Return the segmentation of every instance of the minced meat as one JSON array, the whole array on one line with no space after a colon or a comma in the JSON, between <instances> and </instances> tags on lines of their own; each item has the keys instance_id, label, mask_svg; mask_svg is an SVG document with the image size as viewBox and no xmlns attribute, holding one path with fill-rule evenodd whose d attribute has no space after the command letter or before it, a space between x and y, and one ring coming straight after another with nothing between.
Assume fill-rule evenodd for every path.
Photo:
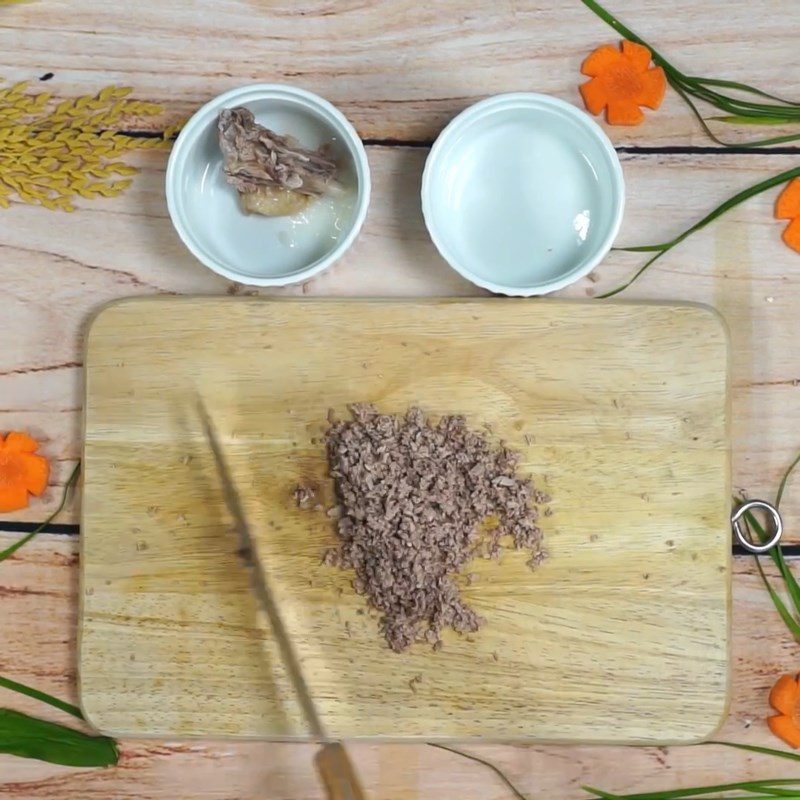
<instances>
[{"instance_id":1,"label":"minced meat","mask_svg":"<svg viewBox=\"0 0 800 800\"><path fill-rule=\"evenodd\" d=\"M433 425L418 408L411 408L404 417L379 413L371 404L352 405L352 420L331 421L327 437L328 459L339 502L338 535L341 542L325 554L325 563L355 570L354 588L382 613L381 628L390 647L400 653L416 641L424 641L439 649L442 629L449 627L463 633L476 631L485 621L462 600L456 578L462 567L478 553L496 558L502 550L501 537L508 536L513 549L527 549L532 569L545 558L537 506L550 498L534 489L530 478L516 475L519 454L502 445L492 446L487 434L468 429L464 416L445 416Z\"/></svg>"}]
</instances>

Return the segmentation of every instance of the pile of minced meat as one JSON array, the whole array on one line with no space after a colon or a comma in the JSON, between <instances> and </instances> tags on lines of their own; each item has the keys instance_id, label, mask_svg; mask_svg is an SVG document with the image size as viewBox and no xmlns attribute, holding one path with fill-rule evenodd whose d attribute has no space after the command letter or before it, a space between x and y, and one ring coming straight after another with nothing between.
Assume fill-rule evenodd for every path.
<instances>
[{"instance_id":1,"label":"pile of minced meat","mask_svg":"<svg viewBox=\"0 0 800 800\"><path fill-rule=\"evenodd\" d=\"M352 405L352 419L331 422L326 441L330 469L340 506L337 524L340 543L325 554L325 563L356 571L352 586L382 613L382 631L390 647L400 653L417 640L441 647L441 631L448 627L463 633L476 631L484 621L462 599L456 579L463 566L477 554L496 558L502 550L501 537L508 537L514 549L527 550L532 569L545 558L537 506L549 502L549 498L516 472L519 454L502 445L492 446L487 435L469 429L463 416L447 416L432 424L418 407L410 409L404 417L379 413L372 405Z\"/></svg>"}]
</instances>

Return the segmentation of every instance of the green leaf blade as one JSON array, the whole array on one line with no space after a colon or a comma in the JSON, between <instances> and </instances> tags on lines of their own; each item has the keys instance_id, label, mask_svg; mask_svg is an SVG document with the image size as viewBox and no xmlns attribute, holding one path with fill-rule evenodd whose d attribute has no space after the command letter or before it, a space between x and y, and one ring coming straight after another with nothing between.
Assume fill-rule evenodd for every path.
<instances>
[{"instance_id":1,"label":"green leaf blade","mask_svg":"<svg viewBox=\"0 0 800 800\"><path fill-rule=\"evenodd\" d=\"M94 736L60 725L31 717L9 709L0 709L0 752L13 755L71 767L101 767L112 766L118 763L119 754L116 744L113 739L103 736Z\"/></svg>"},{"instance_id":2,"label":"green leaf blade","mask_svg":"<svg viewBox=\"0 0 800 800\"><path fill-rule=\"evenodd\" d=\"M776 95L768 93L753 86L735 81L695 76L686 76L687 80L699 84L707 86L715 86L719 88L727 88L756 95L764 98L771 99L783 105L790 106L800 106L799 102L787 100Z\"/></svg>"},{"instance_id":3,"label":"green leaf blade","mask_svg":"<svg viewBox=\"0 0 800 800\"><path fill-rule=\"evenodd\" d=\"M791 760L800 761L800 754L782 750L762 746L714 740L700 744L703 746L709 746L716 745L764 755L767 755Z\"/></svg>"},{"instance_id":4,"label":"green leaf blade","mask_svg":"<svg viewBox=\"0 0 800 800\"><path fill-rule=\"evenodd\" d=\"M647 245L634 247L616 248L636 252L650 252L657 250L656 254L648 259L634 274L629 280L612 290L599 295L596 299L605 299L615 296L631 286L654 263L674 247L681 243L691 235L703 229L727 212L755 196L800 176L800 167L796 167L775 175L741 191L724 201L700 220L692 225L670 241L655 245ZM796 461L792 468L799 462ZM789 480L787 475L784 480Z\"/></svg>"},{"instance_id":5,"label":"green leaf blade","mask_svg":"<svg viewBox=\"0 0 800 800\"><path fill-rule=\"evenodd\" d=\"M732 125L784 125L797 124L798 120L794 117L778 116L766 116L758 118L747 117L740 115L719 115L706 118L712 121L716 121Z\"/></svg>"},{"instance_id":6,"label":"green leaf blade","mask_svg":"<svg viewBox=\"0 0 800 800\"><path fill-rule=\"evenodd\" d=\"M756 781L745 781L714 785L653 792L613 795L596 789L584 788L601 797L608 798L612 797L627 800L679 800L692 797L704 797L708 795L738 791L757 792L770 795L774 792L779 792L782 797L786 791L775 787L791 786L796 788L794 792L788 791L789 795L800 793L800 778Z\"/></svg>"},{"instance_id":7,"label":"green leaf blade","mask_svg":"<svg viewBox=\"0 0 800 800\"><path fill-rule=\"evenodd\" d=\"M798 454L794 461L790 464L781 481L778 491L776 495L775 506L779 509L786 487L794 471L800 463L800 454Z\"/></svg>"},{"instance_id":8,"label":"green leaf blade","mask_svg":"<svg viewBox=\"0 0 800 800\"><path fill-rule=\"evenodd\" d=\"M763 570L759 560L756 556L756 562L759 573L778 612L789 630L796 641L800 642L800 626L791 614L783 601L772 586Z\"/></svg>"},{"instance_id":9,"label":"green leaf blade","mask_svg":"<svg viewBox=\"0 0 800 800\"><path fill-rule=\"evenodd\" d=\"M41 691L25 685L4 677L0 676L0 687L8 689L48 704L77 718L83 720L84 716L78 707L61 700Z\"/></svg>"}]
</instances>

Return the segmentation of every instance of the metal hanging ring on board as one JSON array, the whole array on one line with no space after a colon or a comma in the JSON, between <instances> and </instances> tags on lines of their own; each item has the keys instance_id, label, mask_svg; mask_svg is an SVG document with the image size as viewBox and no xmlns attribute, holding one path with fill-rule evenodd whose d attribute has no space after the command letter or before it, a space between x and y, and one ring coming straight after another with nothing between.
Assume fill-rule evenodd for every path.
<instances>
[{"instance_id":1,"label":"metal hanging ring on board","mask_svg":"<svg viewBox=\"0 0 800 800\"><path fill-rule=\"evenodd\" d=\"M760 554L766 553L777 545L781 538L783 530L782 519L777 509L767 501L757 500L750 500L739 506L730 517L733 530L740 544L747 550L753 553ZM755 509L762 509L771 520L772 535L768 541L758 544L751 541L745 534L740 521L744 514Z\"/></svg>"}]
</instances>

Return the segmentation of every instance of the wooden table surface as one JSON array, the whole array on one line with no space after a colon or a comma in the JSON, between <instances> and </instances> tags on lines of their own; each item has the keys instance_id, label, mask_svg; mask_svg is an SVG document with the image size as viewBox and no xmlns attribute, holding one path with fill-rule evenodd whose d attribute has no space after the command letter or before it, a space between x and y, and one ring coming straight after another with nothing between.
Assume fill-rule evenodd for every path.
<instances>
[{"instance_id":1,"label":"wooden table surface","mask_svg":"<svg viewBox=\"0 0 800 800\"><path fill-rule=\"evenodd\" d=\"M373 172L373 198L365 228L349 255L325 275L283 293L316 295L407 296L477 294L440 260L423 227L418 198L419 179L429 145L448 118L479 98L501 91L545 91L579 104L580 60L594 47L616 37L577 0L441 0L429 4L404 0L175 0L171 3L34 0L0 9L0 76L10 82L53 74L45 87L62 98L95 91L110 83L133 86L135 97L165 104L169 112L158 126L180 119L224 89L255 81L289 82L319 92L343 109L365 139ZM82 344L89 316L105 302L122 297L155 294L235 294L250 291L209 273L184 249L169 223L163 191L166 154L144 151L129 158L143 170L121 198L81 202L73 215L18 204L0 212L3 346L0 350L0 430L27 429L39 437L55 468L45 500L0 522L0 550L51 511L80 452ZM731 327L733 358L734 484L754 495L772 496L783 469L800 448L800 258L782 245L771 192L750 201L677 248L626 294L631 298L699 301L719 308ZM311 766L312 746L290 744L125 741L117 768L79 771L0 755L0 798L169 798L310 800L324 796ZM673 92L640 128L608 130L621 155L629 197L620 243L639 244L670 238L734 192L798 163L800 147L788 147L769 153L723 152L708 141ZM606 5L688 72L752 82L778 94L797 95L799 4L776 0L675 0L667 14L662 0L610 0ZM0 673L74 701L79 497L55 527L0 565ZM620 749L484 745L470 749L500 765L530 796L579 797L581 784L632 791L792 773L791 765L716 747ZM779 672L800 668L800 660L747 557L736 556L734 571L734 702L720 738L754 744L774 744L763 722L768 688ZM510 794L490 771L480 765L426 746L358 745L352 750L372 799L502 800ZM585 298L618 284L639 261L631 254L612 253L594 275L563 294ZM800 539L800 486L788 495L784 508L789 538ZM3 691L0 704L59 719L34 702Z\"/></svg>"}]
</instances>

